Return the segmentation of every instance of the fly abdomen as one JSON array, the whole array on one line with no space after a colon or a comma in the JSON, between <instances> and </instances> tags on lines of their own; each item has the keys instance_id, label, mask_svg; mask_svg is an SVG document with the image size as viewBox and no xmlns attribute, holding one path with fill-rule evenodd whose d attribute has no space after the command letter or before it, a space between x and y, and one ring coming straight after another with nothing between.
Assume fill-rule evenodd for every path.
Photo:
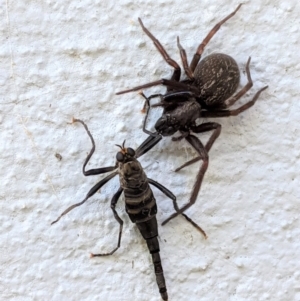
<instances>
[{"instance_id":1,"label":"fly abdomen","mask_svg":"<svg viewBox=\"0 0 300 301\"><path fill-rule=\"evenodd\" d=\"M140 223L148 220L152 217L156 215L157 211L156 201L150 188L148 182L145 188L144 186L145 192L138 192L137 190L129 189L124 190L125 197L126 211L130 218L133 223Z\"/></svg>"},{"instance_id":2,"label":"fly abdomen","mask_svg":"<svg viewBox=\"0 0 300 301\"><path fill-rule=\"evenodd\" d=\"M160 255L158 251L157 253L150 254L152 255L152 259L154 266L157 284L159 288L159 291L163 300L168 300L168 296L166 287L165 280L161 263ZM158 244L157 238L156 236L155 239L157 242Z\"/></svg>"},{"instance_id":3,"label":"fly abdomen","mask_svg":"<svg viewBox=\"0 0 300 301\"><path fill-rule=\"evenodd\" d=\"M159 252L160 252L159 243L157 238L158 234L157 220L155 215L145 222L137 223L136 224L147 244L150 253L152 257L153 264L156 277L156 280L162 299L166 301L168 300L167 288L166 287L164 275Z\"/></svg>"},{"instance_id":4,"label":"fly abdomen","mask_svg":"<svg viewBox=\"0 0 300 301\"><path fill-rule=\"evenodd\" d=\"M166 301L168 300L167 290L164 277L163 270L159 253L158 233L157 218L156 220L157 207L156 202L149 184L148 179L139 162L133 158L129 158L128 162L122 162L119 167L120 183L124 192L125 200L125 207L131 221L136 224L141 234L146 241L150 254L151 254L157 283L162 299ZM124 159L123 152L116 158L122 160Z\"/></svg>"}]
</instances>

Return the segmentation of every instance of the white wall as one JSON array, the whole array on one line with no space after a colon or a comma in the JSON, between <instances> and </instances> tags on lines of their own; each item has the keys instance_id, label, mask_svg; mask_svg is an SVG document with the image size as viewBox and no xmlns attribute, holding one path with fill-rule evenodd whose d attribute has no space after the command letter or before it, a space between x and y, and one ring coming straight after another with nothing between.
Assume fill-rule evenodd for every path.
<instances>
[{"instance_id":1,"label":"white wall","mask_svg":"<svg viewBox=\"0 0 300 301\"><path fill-rule=\"evenodd\" d=\"M85 120L95 138L98 147L89 167L111 165L115 162L116 144L126 140L135 149L146 137L141 128L143 116L140 112L143 101L136 93L116 96L115 92L164 77L169 78L172 71L140 28L136 18L141 17L145 24L162 43L173 58L180 62L175 37L179 35L190 59L201 40L215 24L237 7L238 1L151 1L123 1L107 4L103 1L76 0L57 1L7 1L1 1L0 91L1 179L0 288L1 300L86 300L147 301L160 300L150 256L145 243L123 209L125 200L119 199L118 211L125 222L121 248L112 257L89 259L89 252L104 252L116 247L118 227L110 208L110 199L118 186L117 178L108 184L84 205L72 211L58 223L50 227L50 223L68 206L82 200L87 192L102 176L85 178L81 173L82 164L91 147L89 139L80 124L68 125L73 116ZM238 62L242 75L241 85L246 82L244 71L247 58L252 56L251 69L254 86L239 103L245 103L262 86L269 85L254 107L236 117L214 120L222 123L222 133L210 153L210 164L197 202L187 213L205 229L208 235L207 241L181 217L160 228L161 254L170 300L287 300L300 300L299 219L299 132L299 85L300 69L299 44L300 6L297 0L254 1L245 1L238 13L223 26L206 48L205 53L222 52L232 55ZM199 164L175 174L172 170L196 154L184 141L176 143L167 138L141 159L149 177L156 179L173 191L181 205L188 199ZM154 188L159 208L158 220L163 221L173 211L171 202ZM208 135L198 135L204 142ZM54 156L61 153L61 162ZM165 91L162 86L154 91Z\"/></svg>"}]
</instances>

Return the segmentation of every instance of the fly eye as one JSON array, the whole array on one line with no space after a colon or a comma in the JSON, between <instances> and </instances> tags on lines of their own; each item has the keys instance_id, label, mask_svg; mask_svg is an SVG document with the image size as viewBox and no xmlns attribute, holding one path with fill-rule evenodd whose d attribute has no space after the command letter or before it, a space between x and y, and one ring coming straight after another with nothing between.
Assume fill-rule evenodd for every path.
<instances>
[{"instance_id":1,"label":"fly eye","mask_svg":"<svg viewBox=\"0 0 300 301\"><path fill-rule=\"evenodd\" d=\"M127 148L127 154L131 156L132 157L136 156L135 155L135 151L131 148Z\"/></svg>"},{"instance_id":2,"label":"fly eye","mask_svg":"<svg viewBox=\"0 0 300 301\"><path fill-rule=\"evenodd\" d=\"M118 152L116 156L116 158L118 162L123 162L124 160L124 156L122 152Z\"/></svg>"}]
</instances>

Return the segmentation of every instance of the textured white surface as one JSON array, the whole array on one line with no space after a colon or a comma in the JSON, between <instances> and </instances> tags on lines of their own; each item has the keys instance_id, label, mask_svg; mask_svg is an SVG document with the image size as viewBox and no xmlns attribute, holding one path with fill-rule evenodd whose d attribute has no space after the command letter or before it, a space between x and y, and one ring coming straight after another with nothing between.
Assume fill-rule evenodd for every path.
<instances>
[{"instance_id":1,"label":"textured white surface","mask_svg":"<svg viewBox=\"0 0 300 301\"><path fill-rule=\"evenodd\" d=\"M117 178L108 184L85 205L74 210L51 228L50 223L68 206L83 199L89 188L103 177L84 177L80 169L91 144L84 130L79 124L68 125L73 116L85 120L95 138L98 147L89 167L110 165L115 162L116 144L126 140L135 149L146 137L141 128L143 116L140 112L143 100L135 93L116 96L117 91L171 75L172 71L140 28L136 18L141 17L145 24L162 43L173 59L180 61L175 38L179 35L190 59L201 40L215 24L236 8L238 1L156 1L122 1L108 4L103 1L12 1L1 1L0 93L1 177L0 207L1 241L0 300L134 300L149 301L160 300L150 256L143 240L123 209L123 198L119 201L118 210L125 223L121 248L112 257L89 259L89 252L104 252L116 247L118 228L108 203L118 185ZM240 102L246 102L261 86L269 85L254 107L239 116L216 120L222 124L222 132L210 153L210 165L197 202L187 213L206 230L208 237L206 241L181 216L160 229L161 255L170 301L223 300L300 300L299 219L299 132L299 85L300 69L299 44L300 6L297 0L254 1L246 1L238 13L224 25L207 46L204 55L214 52L223 52L231 55L238 61L242 74L242 83L246 83L244 69L248 56L252 56L251 69L254 86ZM140 160L149 177L156 179L173 191L181 205L187 202L198 164L175 175L173 170L195 154L185 142L174 143L167 137ZM158 220L162 221L173 211L171 202L154 188L159 208ZM54 156L61 153L61 162ZM205 141L206 135L198 136ZM155 91L165 91L159 87Z\"/></svg>"}]
</instances>

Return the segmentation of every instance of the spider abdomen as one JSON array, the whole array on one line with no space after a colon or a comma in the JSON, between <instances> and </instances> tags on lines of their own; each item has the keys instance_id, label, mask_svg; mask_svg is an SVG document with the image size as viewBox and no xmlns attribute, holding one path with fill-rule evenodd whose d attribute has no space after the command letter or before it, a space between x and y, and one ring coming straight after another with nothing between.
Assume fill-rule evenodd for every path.
<instances>
[{"instance_id":1,"label":"spider abdomen","mask_svg":"<svg viewBox=\"0 0 300 301\"><path fill-rule=\"evenodd\" d=\"M194 84L200 91L199 101L209 107L224 107L224 103L226 99L233 95L237 88L239 84L240 78L240 72L238 66L236 62L233 58L228 55L220 53L216 53L208 56L201 60L194 71L194 75L195 79Z\"/></svg>"}]
</instances>

